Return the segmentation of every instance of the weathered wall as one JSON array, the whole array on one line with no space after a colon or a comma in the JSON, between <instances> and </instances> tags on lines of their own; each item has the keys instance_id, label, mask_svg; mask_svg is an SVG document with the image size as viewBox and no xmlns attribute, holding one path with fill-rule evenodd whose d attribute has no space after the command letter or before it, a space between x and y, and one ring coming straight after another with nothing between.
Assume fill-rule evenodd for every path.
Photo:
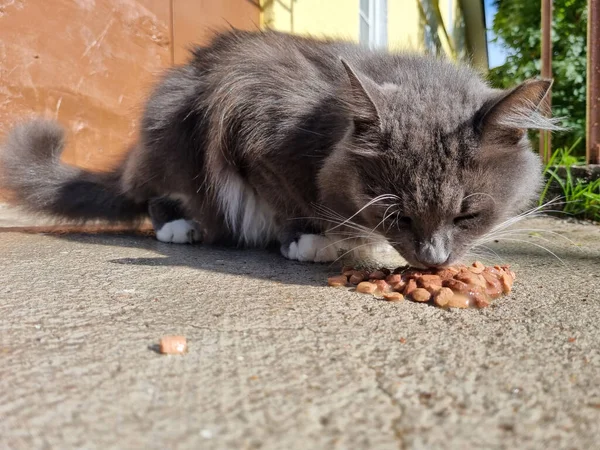
<instances>
[{"instance_id":1,"label":"weathered wall","mask_svg":"<svg viewBox=\"0 0 600 450\"><path fill-rule=\"evenodd\" d=\"M192 43L205 42L216 31L233 27L240 29L258 30L260 26L260 8L258 0L173 0L173 19L174 63L178 64L186 61L188 57L188 48Z\"/></svg>"},{"instance_id":2,"label":"weathered wall","mask_svg":"<svg viewBox=\"0 0 600 450\"><path fill-rule=\"evenodd\" d=\"M68 130L68 145L63 157L69 162L88 167L104 166L122 151L127 142L133 141L135 135L137 110L154 75L170 63L169 29L169 2L154 0L13 0L0 3L0 48L0 133L4 133L10 126L26 117L39 114L58 119Z\"/></svg>"},{"instance_id":3,"label":"weathered wall","mask_svg":"<svg viewBox=\"0 0 600 450\"><path fill-rule=\"evenodd\" d=\"M68 143L64 155L67 162L90 168L103 168L111 164L135 140L137 122L144 99L158 74L172 63L185 61L185 49L194 41L206 39L207 26L216 29L226 27L228 22L242 28L251 28L260 21L257 5L245 0L0 0L0 139L13 124L33 115L42 115L57 119L66 127Z\"/></svg>"}]
</instances>

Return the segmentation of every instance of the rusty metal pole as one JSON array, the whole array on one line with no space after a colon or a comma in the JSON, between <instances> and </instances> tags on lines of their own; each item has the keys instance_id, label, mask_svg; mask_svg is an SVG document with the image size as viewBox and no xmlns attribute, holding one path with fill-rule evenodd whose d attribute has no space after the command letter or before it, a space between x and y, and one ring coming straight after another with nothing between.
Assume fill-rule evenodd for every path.
<instances>
[{"instance_id":1,"label":"rusty metal pole","mask_svg":"<svg viewBox=\"0 0 600 450\"><path fill-rule=\"evenodd\" d=\"M168 27L169 25L170 55L170 64L174 66L174 51L175 47L174 40L174 3L173 5L174 0L169 0L169 22Z\"/></svg>"},{"instance_id":2,"label":"rusty metal pole","mask_svg":"<svg viewBox=\"0 0 600 450\"><path fill-rule=\"evenodd\" d=\"M543 78L552 79L552 43L551 39L552 27L552 0L542 0L541 5L541 75ZM539 154L545 164L550 159L551 153L551 135L549 131L540 131L539 142ZM541 106L542 113L549 116L551 115L551 92L549 92Z\"/></svg>"},{"instance_id":3,"label":"rusty metal pole","mask_svg":"<svg viewBox=\"0 0 600 450\"><path fill-rule=\"evenodd\" d=\"M587 40L587 78L586 139L587 143L586 154L586 159L588 164L600 164L600 0L588 0L588 17Z\"/></svg>"}]
</instances>

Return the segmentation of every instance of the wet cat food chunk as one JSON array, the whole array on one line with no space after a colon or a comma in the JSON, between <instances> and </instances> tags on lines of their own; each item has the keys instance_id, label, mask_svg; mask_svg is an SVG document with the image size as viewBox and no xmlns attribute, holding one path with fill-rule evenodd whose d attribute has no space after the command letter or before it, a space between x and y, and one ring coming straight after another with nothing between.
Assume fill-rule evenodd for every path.
<instances>
[{"instance_id":1,"label":"wet cat food chunk","mask_svg":"<svg viewBox=\"0 0 600 450\"><path fill-rule=\"evenodd\" d=\"M438 306L443 307L447 305L452 297L455 295L453 291L450 288L446 287L442 287L434 296L434 303Z\"/></svg>"},{"instance_id":2,"label":"wet cat food chunk","mask_svg":"<svg viewBox=\"0 0 600 450\"><path fill-rule=\"evenodd\" d=\"M356 290L358 292L371 294L375 293L376 290L377 292L377 288L378 288L376 284L371 282L362 282L357 285Z\"/></svg>"},{"instance_id":3,"label":"wet cat food chunk","mask_svg":"<svg viewBox=\"0 0 600 450\"><path fill-rule=\"evenodd\" d=\"M345 267L341 276L328 278L328 283L332 286L346 286L350 283L356 285L356 292L371 294L389 301L401 301L405 296L417 302L425 303L430 301L437 306L448 308L463 308L474 307L481 308L489 306L493 299L511 292L515 278L515 274L508 265L488 267L477 261L469 266L461 265L429 270L419 269L404 266L391 270L381 268L369 271L359 270Z\"/></svg>"},{"instance_id":4,"label":"wet cat food chunk","mask_svg":"<svg viewBox=\"0 0 600 450\"><path fill-rule=\"evenodd\" d=\"M380 270L374 270L376 271L372 271L368 276L369 279L372 280L382 280L386 278L386 273Z\"/></svg>"},{"instance_id":5,"label":"wet cat food chunk","mask_svg":"<svg viewBox=\"0 0 600 450\"><path fill-rule=\"evenodd\" d=\"M413 300L419 302L428 302L431 298L431 294L428 290L421 288L417 288L412 291L410 295Z\"/></svg>"},{"instance_id":6,"label":"wet cat food chunk","mask_svg":"<svg viewBox=\"0 0 600 450\"><path fill-rule=\"evenodd\" d=\"M398 302L404 300L404 295L399 292L394 292L396 291L392 292L383 293L383 298L388 301L393 302Z\"/></svg>"},{"instance_id":7,"label":"wet cat food chunk","mask_svg":"<svg viewBox=\"0 0 600 450\"><path fill-rule=\"evenodd\" d=\"M346 286L348 283L348 279L347 277L343 275L338 275L340 276L333 276L328 278L328 285L332 287L339 287Z\"/></svg>"}]
</instances>

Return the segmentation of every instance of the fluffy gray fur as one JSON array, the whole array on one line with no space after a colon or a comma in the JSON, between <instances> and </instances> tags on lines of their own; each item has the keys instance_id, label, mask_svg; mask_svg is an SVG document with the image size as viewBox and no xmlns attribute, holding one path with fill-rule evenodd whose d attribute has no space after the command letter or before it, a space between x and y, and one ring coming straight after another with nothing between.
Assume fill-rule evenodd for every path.
<instances>
[{"instance_id":1,"label":"fluffy gray fur","mask_svg":"<svg viewBox=\"0 0 600 450\"><path fill-rule=\"evenodd\" d=\"M314 40L272 32L233 31L215 36L210 45L196 48L189 64L169 70L149 98L144 112L139 141L112 173L94 173L65 166L58 159L62 146L62 130L52 122L36 121L19 126L8 137L0 153L0 188L10 191L15 202L33 211L79 221L98 219L128 221L147 216L149 205L158 211L161 199L169 200L170 218L194 220L200 224L204 242L256 246L278 241L284 255L297 259L325 260L332 258L299 257L303 235L326 236L332 242L390 242L411 265L442 266L460 260L473 242L502 221L524 209L536 195L541 181L539 158L531 151L525 129L555 129L555 123L536 112L551 83L547 80L530 80L508 91L493 90L470 68L430 57L372 51L347 42ZM157 229L166 223L152 212Z\"/></svg>"}]
</instances>

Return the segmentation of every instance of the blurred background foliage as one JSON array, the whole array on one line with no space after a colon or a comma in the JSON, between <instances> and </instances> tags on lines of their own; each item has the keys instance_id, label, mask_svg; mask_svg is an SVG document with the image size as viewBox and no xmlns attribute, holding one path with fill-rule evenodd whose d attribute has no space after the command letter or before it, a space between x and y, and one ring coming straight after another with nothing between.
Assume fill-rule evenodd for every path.
<instances>
[{"instance_id":1,"label":"blurred background foliage","mask_svg":"<svg viewBox=\"0 0 600 450\"><path fill-rule=\"evenodd\" d=\"M587 0L554 0L552 37L553 53L552 67L554 82L552 94L552 109L555 116L564 117L563 125L569 127L568 131L555 134L553 138L553 148L570 148L575 141L580 142L573 150L575 155L585 155L586 72ZM489 79L495 87L506 88L524 80L539 75L541 67L541 0L496 0L497 10L492 27L495 37L493 41L505 47L507 54L505 63L490 70Z\"/></svg>"}]
</instances>

